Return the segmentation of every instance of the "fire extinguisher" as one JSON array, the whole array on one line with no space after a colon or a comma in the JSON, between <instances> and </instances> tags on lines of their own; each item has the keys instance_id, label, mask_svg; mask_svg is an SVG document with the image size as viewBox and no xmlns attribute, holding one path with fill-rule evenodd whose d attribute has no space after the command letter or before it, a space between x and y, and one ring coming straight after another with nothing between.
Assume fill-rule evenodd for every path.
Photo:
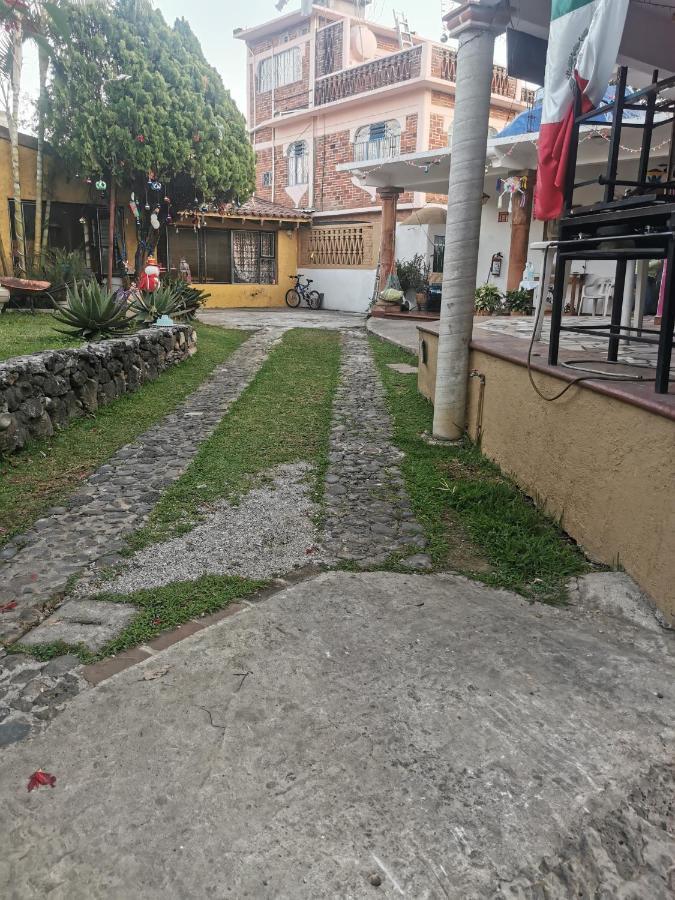
<instances>
[{"instance_id":1,"label":"fire extinguisher","mask_svg":"<svg viewBox=\"0 0 675 900\"><path fill-rule=\"evenodd\" d=\"M490 267L490 276L497 278L501 276L502 265L503 261L503 256L501 252L496 252L492 257Z\"/></svg>"}]
</instances>

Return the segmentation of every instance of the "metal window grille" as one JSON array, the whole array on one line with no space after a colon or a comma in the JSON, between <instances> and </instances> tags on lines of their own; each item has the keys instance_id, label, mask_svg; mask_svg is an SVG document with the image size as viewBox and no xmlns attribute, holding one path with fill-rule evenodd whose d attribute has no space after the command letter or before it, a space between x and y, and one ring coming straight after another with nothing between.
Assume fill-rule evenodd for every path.
<instances>
[{"instance_id":1,"label":"metal window grille","mask_svg":"<svg viewBox=\"0 0 675 900\"><path fill-rule=\"evenodd\" d=\"M302 59L299 47L293 47L271 56L267 57L259 62L257 69L257 90L259 94L302 80Z\"/></svg>"},{"instance_id":2,"label":"metal window grille","mask_svg":"<svg viewBox=\"0 0 675 900\"><path fill-rule=\"evenodd\" d=\"M272 187L272 171L267 171L262 174L262 187Z\"/></svg>"},{"instance_id":3,"label":"metal window grille","mask_svg":"<svg viewBox=\"0 0 675 900\"><path fill-rule=\"evenodd\" d=\"M287 155L288 159L288 186L304 185L308 183L308 151L307 144L304 140L292 143L288 149Z\"/></svg>"},{"instance_id":4,"label":"metal window grille","mask_svg":"<svg viewBox=\"0 0 675 900\"><path fill-rule=\"evenodd\" d=\"M361 128L357 131L354 146L354 160L360 162L393 157L400 153L401 139L401 131L399 123L395 121L375 123Z\"/></svg>"},{"instance_id":5,"label":"metal window grille","mask_svg":"<svg viewBox=\"0 0 675 900\"><path fill-rule=\"evenodd\" d=\"M234 231L232 238L233 283L272 284L276 282L276 241L274 232Z\"/></svg>"}]
</instances>

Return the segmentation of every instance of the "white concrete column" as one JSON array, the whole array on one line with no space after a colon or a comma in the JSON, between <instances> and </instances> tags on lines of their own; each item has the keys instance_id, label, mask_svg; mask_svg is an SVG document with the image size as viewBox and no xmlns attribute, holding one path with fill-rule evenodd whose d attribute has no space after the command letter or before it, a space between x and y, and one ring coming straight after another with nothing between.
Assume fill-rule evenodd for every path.
<instances>
[{"instance_id":1,"label":"white concrete column","mask_svg":"<svg viewBox=\"0 0 675 900\"><path fill-rule=\"evenodd\" d=\"M632 323L634 304L635 306L637 284L636 261L629 261L627 271L622 310L621 323L621 327L630 327ZM622 345L628 345L630 342L629 332L621 332L625 336L621 342Z\"/></svg>"},{"instance_id":2,"label":"white concrete column","mask_svg":"<svg viewBox=\"0 0 675 900\"><path fill-rule=\"evenodd\" d=\"M481 217L489 120L495 34L504 29L499 11L476 4L464 12L460 23L452 155L448 191L448 206L433 433L439 438L459 439L464 431L469 362L469 348L472 332Z\"/></svg>"}]
</instances>

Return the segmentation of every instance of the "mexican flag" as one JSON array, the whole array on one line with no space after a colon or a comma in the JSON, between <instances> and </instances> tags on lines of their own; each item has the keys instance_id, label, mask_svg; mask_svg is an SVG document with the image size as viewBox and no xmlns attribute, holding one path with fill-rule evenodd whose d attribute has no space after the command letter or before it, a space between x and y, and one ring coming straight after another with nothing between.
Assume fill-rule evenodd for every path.
<instances>
[{"instance_id":1,"label":"mexican flag","mask_svg":"<svg viewBox=\"0 0 675 900\"><path fill-rule=\"evenodd\" d=\"M582 102L584 111L588 111L599 104L603 97L617 58L630 0L552 0L552 6L541 130L539 140L539 157L535 206L535 217L541 220L551 220L560 217L563 207L563 191L574 117L574 81L578 83L583 93Z\"/></svg>"}]
</instances>

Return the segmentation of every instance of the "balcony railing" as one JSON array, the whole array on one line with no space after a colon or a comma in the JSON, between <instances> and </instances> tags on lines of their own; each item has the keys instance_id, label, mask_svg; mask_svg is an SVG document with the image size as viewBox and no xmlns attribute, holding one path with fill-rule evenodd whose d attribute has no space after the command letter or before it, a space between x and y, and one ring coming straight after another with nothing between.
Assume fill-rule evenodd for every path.
<instances>
[{"instance_id":1,"label":"balcony railing","mask_svg":"<svg viewBox=\"0 0 675 900\"><path fill-rule=\"evenodd\" d=\"M322 105L333 102L419 77L421 73L422 47L418 45L408 50L371 61L359 66L337 72L317 80L315 91L315 105Z\"/></svg>"},{"instance_id":2,"label":"balcony railing","mask_svg":"<svg viewBox=\"0 0 675 900\"><path fill-rule=\"evenodd\" d=\"M455 51L434 46L432 53L431 75L452 83L456 83L457 71L457 56ZM517 80L508 76L507 70L503 67L494 65L491 93L511 99L515 99L517 95ZM528 102L522 95L521 102Z\"/></svg>"}]
</instances>

